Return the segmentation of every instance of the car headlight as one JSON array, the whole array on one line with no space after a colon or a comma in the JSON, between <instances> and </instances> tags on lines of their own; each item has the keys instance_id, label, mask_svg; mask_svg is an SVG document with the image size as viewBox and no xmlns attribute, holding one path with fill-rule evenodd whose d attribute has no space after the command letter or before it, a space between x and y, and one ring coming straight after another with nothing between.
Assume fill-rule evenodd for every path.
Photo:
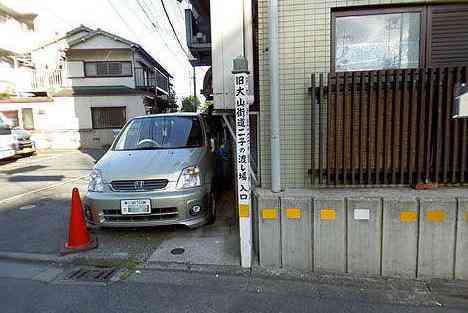
<instances>
[{"instance_id":1,"label":"car headlight","mask_svg":"<svg viewBox=\"0 0 468 313\"><path fill-rule=\"evenodd\" d=\"M194 166L190 166L184 169L183 169L178 180L177 185L177 189L183 189L188 188L197 187L201 185L200 171L198 167Z\"/></svg>"},{"instance_id":2,"label":"car headlight","mask_svg":"<svg viewBox=\"0 0 468 313\"><path fill-rule=\"evenodd\" d=\"M103 192L104 190L104 185L101 172L98 170L94 169L90 174L89 178L88 191L97 192Z\"/></svg>"}]
</instances>

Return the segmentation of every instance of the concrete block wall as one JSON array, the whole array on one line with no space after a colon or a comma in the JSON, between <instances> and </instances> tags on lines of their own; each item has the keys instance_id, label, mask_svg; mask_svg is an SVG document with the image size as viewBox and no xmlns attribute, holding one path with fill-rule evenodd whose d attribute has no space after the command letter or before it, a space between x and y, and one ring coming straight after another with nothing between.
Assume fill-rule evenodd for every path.
<instances>
[{"instance_id":1,"label":"concrete block wall","mask_svg":"<svg viewBox=\"0 0 468 313\"><path fill-rule=\"evenodd\" d=\"M435 197L433 193L398 192L392 193L340 191L320 192L305 190L300 192L293 191L276 194L260 189L256 191L256 229L258 240L257 250L260 266L308 271L380 275L385 277L468 279L468 199L466 190L459 190L442 197Z\"/></svg>"}]
</instances>

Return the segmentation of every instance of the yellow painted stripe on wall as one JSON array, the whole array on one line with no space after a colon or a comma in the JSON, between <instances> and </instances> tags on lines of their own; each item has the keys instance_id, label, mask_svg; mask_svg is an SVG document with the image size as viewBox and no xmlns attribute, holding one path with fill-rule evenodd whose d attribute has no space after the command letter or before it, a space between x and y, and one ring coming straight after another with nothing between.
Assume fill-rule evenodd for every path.
<instances>
[{"instance_id":1,"label":"yellow painted stripe on wall","mask_svg":"<svg viewBox=\"0 0 468 313\"><path fill-rule=\"evenodd\" d=\"M417 218L417 212L415 211L401 211L400 214L400 221L403 222L408 222L406 223L412 222L416 222Z\"/></svg>"},{"instance_id":2,"label":"yellow painted stripe on wall","mask_svg":"<svg viewBox=\"0 0 468 313\"><path fill-rule=\"evenodd\" d=\"M426 218L428 221L435 222L443 222L445 219L445 213L443 210L439 209L440 210L432 210L427 212L426 214Z\"/></svg>"},{"instance_id":3,"label":"yellow painted stripe on wall","mask_svg":"<svg viewBox=\"0 0 468 313\"><path fill-rule=\"evenodd\" d=\"M301 209L299 208L287 208L286 211L286 215L288 219L300 219L301 217Z\"/></svg>"},{"instance_id":4,"label":"yellow painted stripe on wall","mask_svg":"<svg viewBox=\"0 0 468 313\"><path fill-rule=\"evenodd\" d=\"M320 210L320 219L323 220L335 220L336 218L336 210L334 209L329 208L325 208Z\"/></svg>"},{"instance_id":5,"label":"yellow painted stripe on wall","mask_svg":"<svg viewBox=\"0 0 468 313\"><path fill-rule=\"evenodd\" d=\"M274 208L265 208L263 209L262 210L262 218L265 219L277 219L277 210Z\"/></svg>"},{"instance_id":6,"label":"yellow painted stripe on wall","mask_svg":"<svg viewBox=\"0 0 468 313\"><path fill-rule=\"evenodd\" d=\"M247 204L239 204L239 217L244 218L248 218L250 215L249 205Z\"/></svg>"}]
</instances>

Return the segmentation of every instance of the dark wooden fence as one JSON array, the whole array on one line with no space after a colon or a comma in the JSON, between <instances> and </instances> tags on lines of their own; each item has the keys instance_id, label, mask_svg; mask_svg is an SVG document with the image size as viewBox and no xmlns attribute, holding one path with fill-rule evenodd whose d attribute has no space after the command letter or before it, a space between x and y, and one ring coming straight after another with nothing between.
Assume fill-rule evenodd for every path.
<instances>
[{"instance_id":1,"label":"dark wooden fence","mask_svg":"<svg viewBox=\"0 0 468 313\"><path fill-rule=\"evenodd\" d=\"M454 86L468 81L467 66L463 67L395 70L370 71L320 74L312 74L312 111L314 115L312 126L313 142L312 173L315 183L323 186L346 185L412 185L417 183L452 184L463 184L468 182L468 119L453 119Z\"/></svg>"}]
</instances>

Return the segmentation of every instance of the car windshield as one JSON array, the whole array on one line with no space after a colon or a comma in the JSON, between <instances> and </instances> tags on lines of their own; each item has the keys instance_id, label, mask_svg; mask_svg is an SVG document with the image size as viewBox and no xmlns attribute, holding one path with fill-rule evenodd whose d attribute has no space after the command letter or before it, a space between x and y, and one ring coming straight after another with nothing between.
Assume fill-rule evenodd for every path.
<instances>
[{"instance_id":1,"label":"car windshield","mask_svg":"<svg viewBox=\"0 0 468 313\"><path fill-rule=\"evenodd\" d=\"M114 146L114 150L120 151L125 150L142 150L165 149L186 148L201 147L203 144L203 133L198 116L156 116L154 117L149 117L134 119L127 125L119 136Z\"/></svg>"}]
</instances>

